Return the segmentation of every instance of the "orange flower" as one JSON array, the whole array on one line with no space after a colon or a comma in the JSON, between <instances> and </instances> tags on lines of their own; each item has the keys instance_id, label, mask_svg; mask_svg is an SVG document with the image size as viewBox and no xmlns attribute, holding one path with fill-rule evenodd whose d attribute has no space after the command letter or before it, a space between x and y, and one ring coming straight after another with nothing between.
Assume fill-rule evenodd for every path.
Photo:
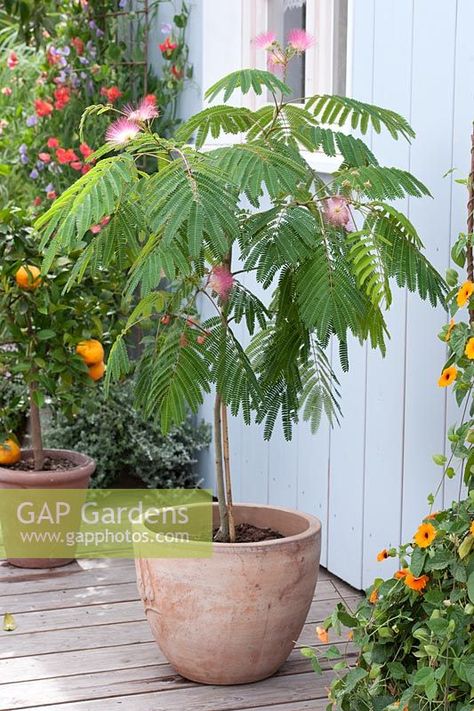
<instances>
[{"instance_id":1,"label":"orange flower","mask_svg":"<svg viewBox=\"0 0 474 711\"><path fill-rule=\"evenodd\" d=\"M474 519L471 523L470 529L469 529L471 534L474 535Z\"/></svg>"},{"instance_id":2,"label":"orange flower","mask_svg":"<svg viewBox=\"0 0 474 711\"><path fill-rule=\"evenodd\" d=\"M347 634L347 639L350 641L354 640L353 639L353 632L351 629Z\"/></svg>"},{"instance_id":3,"label":"orange flower","mask_svg":"<svg viewBox=\"0 0 474 711\"><path fill-rule=\"evenodd\" d=\"M389 556L387 549L382 549L377 555L377 561L380 562L386 560Z\"/></svg>"},{"instance_id":4,"label":"orange flower","mask_svg":"<svg viewBox=\"0 0 474 711\"><path fill-rule=\"evenodd\" d=\"M414 542L421 548L425 548L431 545L437 534L436 528L430 523L424 523L426 524L421 524L414 535Z\"/></svg>"},{"instance_id":5,"label":"orange flower","mask_svg":"<svg viewBox=\"0 0 474 711\"><path fill-rule=\"evenodd\" d=\"M373 604L375 604L378 600L379 597L378 592L376 588L374 588L369 597L369 602Z\"/></svg>"},{"instance_id":6,"label":"orange flower","mask_svg":"<svg viewBox=\"0 0 474 711\"><path fill-rule=\"evenodd\" d=\"M474 291L474 284L468 280L461 286L458 292L457 297L457 303L459 307L463 307L467 303Z\"/></svg>"},{"instance_id":7,"label":"orange flower","mask_svg":"<svg viewBox=\"0 0 474 711\"><path fill-rule=\"evenodd\" d=\"M436 517L438 513L439 512L434 512L430 514L429 514L424 517L424 520L434 520Z\"/></svg>"},{"instance_id":8,"label":"orange flower","mask_svg":"<svg viewBox=\"0 0 474 711\"><path fill-rule=\"evenodd\" d=\"M321 642L325 644L329 643L329 636L327 631L323 628L318 626L317 628L316 626L316 633L318 638Z\"/></svg>"},{"instance_id":9,"label":"orange flower","mask_svg":"<svg viewBox=\"0 0 474 711\"><path fill-rule=\"evenodd\" d=\"M438 381L438 385L441 387L445 387L450 385L456 379L458 370L455 366L451 366L445 369L444 369Z\"/></svg>"},{"instance_id":10,"label":"orange flower","mask_svg":"<svg viewBox=\"0 0 474 711\"><path fill-rule=\"evenodd\" d=\"M397 579L401 579L405 578L408 572L408 569L406 568L402 569L401 569L395 572L394 577Z\"/></svg>"},{"instance_id":11,"label":"orange flower","mask_svg":"<svg viewBox=\"0 0 474 711\"><path fill-rule=\"evenodd\" d=\"M468 359L474 359L474 339L472 336L468 341L466 345L464 353Z\"/></svg>"},{"instance_id":12,"label":"orange flower","mask_svg":"<svg viewBox=\"0 0 474 711\"><path fill-rule=\"evenodd\" d=\"M422 592L425 588L430 578L426 575L418 576L420 577L413 576L413 574L408 571L405 577L405 582L406 586L415 591Z\"/></svg>"},{"instance_id":13,"label":"orange flower","mask_svg":"<svg viewBox=\"0 0 474 711\"><path fill-rule=\"evenodd\" d=\"M453 318L451 318L449 323L447 331L445 337L445 341L448 342L449 342L453 330L455 326L455 322Z\"/></svg>"}]
</instances>

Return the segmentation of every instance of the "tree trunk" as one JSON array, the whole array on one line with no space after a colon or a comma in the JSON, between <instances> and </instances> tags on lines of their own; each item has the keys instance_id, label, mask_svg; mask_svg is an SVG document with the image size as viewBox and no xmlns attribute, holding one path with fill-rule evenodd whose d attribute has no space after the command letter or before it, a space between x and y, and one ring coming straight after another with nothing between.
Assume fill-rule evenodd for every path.
<instances>
[{"instance_id":1,"label":"tree trunk","mask_svg":"<svg viewBox=\"0 0 474 711\"><path fill-rule=\"evenodd\" d=\"M40 411L34 399L34 394L37 389L36 383L32 382L29 386L30 418L32 445L35 469L40 471L43 469L44 461L44 455L41 426Z\"/></svg>"}]
</instances>

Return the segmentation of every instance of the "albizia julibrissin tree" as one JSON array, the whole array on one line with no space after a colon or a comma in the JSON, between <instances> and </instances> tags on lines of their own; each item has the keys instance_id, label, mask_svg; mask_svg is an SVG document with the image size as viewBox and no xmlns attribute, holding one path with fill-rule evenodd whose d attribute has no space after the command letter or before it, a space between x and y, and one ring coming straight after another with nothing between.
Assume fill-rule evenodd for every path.
<instances>
[{"instance_id":1,"label":"albizia julibrissin tree","mask_svg":"<svg viewBox=\"0 0 474 711\"><path fill-rule=\"evenodd\" d=\"M265 437L269 439L279 413L288 440L300 412L317 428L323 409L331 421L338 418L337 383L327 355L330 338L338 343L342 369L348 369L347 345L350 334L384 352L387 330L382 311L391 304L391 279L435 304L443 298L444 282L422 253L422 244L411 222L387 200L429 195L427 188L410 173L395 167L382 167L362 139L349 133L387 130L395 140L415 136L407 122L394 112L341 96L313 96L298 104L284 100L292 92L284 81L288 61L307 46L308 36L298 34L283 48L269 35L260 40L276 73L250 69L236 71L213 85L206 94L211 101L223 91L223 104L204 109L181 126L171 141L152 132L154 109L145 103L130 109L109 128L106 144L91 157L96 165L60 196L36 224L44 232L45 271L58 251L86 246L71 275L71 284L89 270L105 269L116 259L128 273L127 293L140 289L141 299L109 355L107 379L120 379L130 368L126 339L134 325L145 320L153 323L153 332L146 331L143 353L138 364L137 404L149 416L159 418L164 431L200 406L204 394L215 388L214 433L216 449L216 471L221 519L220 540L233 540L233 527L227 417L241 412L245 422L264 422ZM342 164L326 183L310 166L304 156L320 151L329 156L342 155ZM272 101L256 111L226 104L234 91L268 93ZM202 152L208 135L241 134L242 142ZM261 289L272 292L266 304L242 282L251 271ZM250 345L244 349L234 326L244 321L251 336ZM156 171L146 175L139 168L143 154L156 160ZM209 302L213 314L203 322L197 314L200 297ZM89 230L107 215L112 219L97 235ZM105 109L90 107L89 116ZM242 207L244 196L253 209Z\"/></svg>"}]
</instances>

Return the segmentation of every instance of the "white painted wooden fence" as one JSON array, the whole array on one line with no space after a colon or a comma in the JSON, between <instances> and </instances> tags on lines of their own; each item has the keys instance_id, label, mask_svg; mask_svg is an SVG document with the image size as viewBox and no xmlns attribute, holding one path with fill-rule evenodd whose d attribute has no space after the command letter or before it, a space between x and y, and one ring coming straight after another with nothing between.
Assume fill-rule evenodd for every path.
<instances>
[{"instance_id":1,"label":"white painted wooden fence","mask_svg":"<svg viewBox=\"0 0 474 711\"><path fill-rule=\"evenodd\" d=\"M239 421L233 421L231 455L237 499L296 507L319 516L323 524L322 565L357 587L368 586L376 574L391 574L390 562L376 564L376 552L410 537L427 510L426 497L438 483L439 469L432 463L431 454L444 451L446 425L456 419L456 410L436 384L445 349L435 336L446 316L410 294L397 292L388 320L392 336L385 360L369 348L353 344L350 351L351 373L341 376L344 419L341 427L331 431L324 425L315 437L303 423L289 445L277 431L270 444L263 442L260 427L247 427ZM371 136L371 144L381 163L409 169L430 187L434 199L406 201L401 205L419 229L430 259L443 273L449 263L450 244L465 223L465 195L462 187L453 185L453 176L442 177L452 167L461 178L468 170L470 128L474 113L474 2L470 0L351 0L349 67L352 96L394 109L407 117L418 134L413 144L395 143L386 135ZM191 56L197 68L198 87L191 88L184 99L185 114L199 107L203 90L225 72L240 67L246 55L243 5L251 0L202 0L192 3ZM436 505L448 504L457 495L458 481L447 482ZM201 461L202 474L212 483L212 451ZM207 400L201 414L212 420L212 402Z\"/></svg>"}]
</instances>

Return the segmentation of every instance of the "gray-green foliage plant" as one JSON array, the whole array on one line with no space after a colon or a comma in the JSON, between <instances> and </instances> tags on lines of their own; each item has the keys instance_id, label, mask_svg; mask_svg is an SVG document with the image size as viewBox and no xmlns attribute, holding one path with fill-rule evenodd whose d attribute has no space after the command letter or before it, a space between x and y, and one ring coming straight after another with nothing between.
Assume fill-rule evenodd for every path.
<instances>
[{"instance_id":1,"label":"gray-green foliage plant","mask_svg":"<svg viewBox=\"0 0 474 711\"><path fill-rule=\"evenodd\" d=\"M107 143L93 155L97 165L61 195L36 224L43 233L46 269L59 250L70 250L86 239L86 246L71 275L71 285L87 271L106 268L117 258L127 271L126 292L140 291L141 299L109 354L107 382L121 379L131 368L126 344L129 332L143 320L154 320L154 335L146 337L138 368L136 403L147 417L156 417L165 432L201 406L205 394L215 388L214 431L216 450L216 474L223 540L233 539L232 507L227 416L242 414L244 421L264 423L265 438L270 438L279 415L288 440L301 412L316 430L324 411L332 423L339 416L338 385L327 351L331 338L338 347L343 370L348 370L348 343L351 336L384 352L387 329L383 312L390 305L392 282L416 292L434 305L443 298L444 282L422 253L422 242L408 218L390 203L395 198L428 196L430 191L408 171L381 165L360 135L387 130L394 140L413 138L414 132L405 119L394 112L342 96L311 96L299 105L286 100L292 91L282 79L267 71L244 69L230 74L207 91L210 101L222 94L224 103L206 108L181 125L172 141L156 135L146 118L111 127ZM341 165L326 183L305 159L307 154L341 155ZM272 101L256 111L226 104L236 91L270 94ZM204 151L209 135L240 134L241 142ZM154 156L156 170L149 176L139 170L141 155ZM112 216L108 230L94 236L87 230L106 215ZM244 322L251 338L248 348L239 340L236 325ZM200 300L208 301L212 314L202 322L198 315ZM251 291L244 276L255 276L260 291ZM265 303L260 297L262 289L272 295ZM163 278L173 285L170 291L162 289ZM95 107L90 108L87 120L93 120ZM291 47L285 61L296 53ZM243 197L253 209L243 207Z\"/></svg>"},{"instance_id":2,"label":"gray-green foliage plant","mask_svg":"<svg viewBox=\"0 0 474 711\"><path fill-rule=\"evenodd\" d=\"M78 413L72 418L56 413L46 430L45 437L46 445L52 447L76 449L90 456L96 461L97 467L91 483L94 488L105 488L126 481L130 484L132 479L143 482L148 488L192 488L199 483L195 468L197 462L196 455L210 444L210 427L203 422L195 424L189 419L180 425L172 428L167 434L163 434L158 423L144 418L133 406L133 386L131 381L112 386L108 398L102 389L98 391L94 401L87 401Z\"/></svg>"}]
</instances>

